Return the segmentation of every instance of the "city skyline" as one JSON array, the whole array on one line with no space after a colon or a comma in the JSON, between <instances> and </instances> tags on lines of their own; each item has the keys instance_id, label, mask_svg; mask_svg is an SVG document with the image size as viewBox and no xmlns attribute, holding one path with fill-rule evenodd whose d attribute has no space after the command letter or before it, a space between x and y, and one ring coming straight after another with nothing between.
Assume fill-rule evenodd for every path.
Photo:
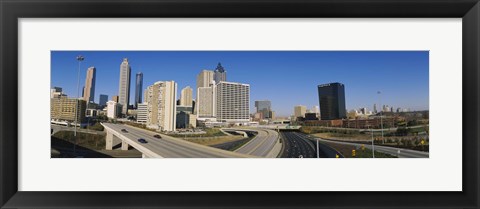
<instances>
[{"instance_id":1,"label":"city skyline","mask_svg":"<svg viewBox=\"0 0 480 209\"><path fill-rule=\"evenodd\" d=\"M86 60L82 62L81 78L85 78L86 66L96 66L97 79L94 101L98 103L99 94L118 95L119 83L118 68L124 58L128 58L128 62L132 72L136 74L141 70L145 75L143 80L144 86L149 86L158 81L174 80L180 90L188 86L196 86L197 75L203 70L216 70L220 67L228 73L229 80L242 83L247 83L251 85L250 111L255 110L253 101L260 100L269 100L272 104L272 108L278 116L288 116L293 114L292 110L294 106L303 105L310 107L319 105L318 101L317 84L339 82L345 84L346 106L348 110L363 107L371 110L374 104L378 104L380 100L377 91L382 91L381 105L386 105L414 110L428 110L428 51L395 52L391 51L375 52L359 51L355 52L323 51L233 51L214 52L210 51L175 51L127 52L97 51L93 52L83 51L52 51L52 77L51 87L56 86L62 87L64 92L70 97L76 97L74 82L77 63L75 57L80 54L84 56ZM134 104L135 98L133 92L129 92L129 104ZM130 79L130 85L135 85L135 79ZM193 98L196 98L197 91L193 91ZM66 72L67 67L73 70Z\"/></svg>"}]
</instances>

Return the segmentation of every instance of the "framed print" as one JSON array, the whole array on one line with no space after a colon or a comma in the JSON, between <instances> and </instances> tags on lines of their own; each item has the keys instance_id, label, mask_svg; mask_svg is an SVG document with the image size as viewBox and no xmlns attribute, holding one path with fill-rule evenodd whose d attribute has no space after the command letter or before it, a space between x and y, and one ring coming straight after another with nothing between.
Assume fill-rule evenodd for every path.
<instances>
[{"instance_id":1,"label":"framed print","mask_svg":"<svg viewBox=\"0 0 480 209\"><path fill-rule=\"evenodd\" d=\"M1 1L1 114L0 204L2 208L105 208L168 208L275 208L279 207L300 208L478 208L478 149L479 1L322 1L175 1L40 1Z\"/></svg>"}]
</instances>

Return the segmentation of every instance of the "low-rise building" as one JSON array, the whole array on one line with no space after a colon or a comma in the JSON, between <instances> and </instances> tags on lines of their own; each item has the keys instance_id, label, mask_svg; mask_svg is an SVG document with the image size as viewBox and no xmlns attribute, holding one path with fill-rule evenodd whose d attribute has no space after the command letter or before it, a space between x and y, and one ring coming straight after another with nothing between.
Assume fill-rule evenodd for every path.
<instances>
[{"instance_id":1,"label":"low-rise building","mask_svg":"<svg viewBox=\"0 0 480 209\"><path fill-rule=\"evenodd\" d=\"M107 104L107 117L111 119L115 119L121 116L122 112L122 105L114 101L108 101Z\"/></svg>"},{"instance_id":2,"label":"low-rise building","mask_svg":"<svg viewBox=\"0 0 480 209\"><path fill-rule=\"evenodd\" d=\"M86 103L84 100L64 97L57 97L51 99L51 119L58 120L75 121L75 118L77 118L77 122L81 123L80 122L84 121L85 117L86 107ZM77 105L78 102L78 107Z\"/></svg>"}]
</instances>

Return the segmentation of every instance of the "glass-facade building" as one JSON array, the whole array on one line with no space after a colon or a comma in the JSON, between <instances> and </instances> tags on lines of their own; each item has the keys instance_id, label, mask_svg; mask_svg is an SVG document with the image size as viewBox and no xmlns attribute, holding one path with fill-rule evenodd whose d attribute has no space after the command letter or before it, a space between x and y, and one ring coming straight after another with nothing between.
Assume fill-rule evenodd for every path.
<instances>
[{"instance_id":1,"label":"glass-facade building","mask_svg":"<svg viewBox=\"0 0 480 209\"><path fill-rule=\"evenodd\" d=\"M258 113L262 113L263 118L271 118L270 112L271 110L271 101L265 100L261 100L263 101L255 101L256 112Z\"/></svg>"},{"instance_id":2,"label":"glass-facade building","mask_svg":"<svg viewBox=\"0 0 480 209\"><path fill-rule=\"evenodd\" d=\"M341 119L346 118L345 90L344 84L338 83L330 83L326 84L318 85L318 93L320 108L320 114L321 120L328 120Z\"/></svg>"},{"instance_id":3,"label":"glass-facade building","mask_svg":"<svg viewBox=\"0 0 480 209\"><path fill-rule=\"evenodd\" d=\"M135 107L138 108L138 104L141 103L142 103L142 97L143 79L143 73L139 72L136 74L136 78L135 95Z\"/></svg>"}]
</instances>

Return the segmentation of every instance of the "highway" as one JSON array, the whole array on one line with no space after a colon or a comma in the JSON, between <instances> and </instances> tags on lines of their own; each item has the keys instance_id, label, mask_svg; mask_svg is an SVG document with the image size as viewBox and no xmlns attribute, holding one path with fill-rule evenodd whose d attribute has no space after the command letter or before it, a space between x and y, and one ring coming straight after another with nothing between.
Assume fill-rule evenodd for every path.
<instances>
[{"instance_id":1,"label":"highway","mask_svg":"<svg viewBox=\"0 0 480 209\"><path fill-rule=\"evenodd\" d=\"M239 149L235 150L235 152L245 154L261 157L266 157L273 148L277 142L278 138L279 137L278 132L272 130L266 129L225 129L225 130L248 131L253 131L257 132L257 136L241 147Z\"/></svg>"},{"instance_id":2,"label":"highway","mask_svg":"<svg viewBox=\"0 0 480 209\"><path fill-rule=\"evenodd\" d=\"M284 149L281 156L283 158L297 158L301 157L306 158L317 158L316 149L314 145L311 141L307 139L299 133L295 132L281 132L284 144L283 143ZM326 157L322 152L320 156L321 157Z\"/></svg>"},{"instance_id":3,"label":"highway","mask_svg":"<svg viewBox=\"0 0 480 209\"><path fill-rule=\"evenodd\" d=\"M145 151L150 153L154 153L159 156L165 158L236 158L253 157L248 155L237 153L227 151L197 144L154 132L130 126L119 124L104 123L102 124L106 129L110 129L116 132L115 135L120 134L123 136L128 138L131 142L126 142L130 145L140 151ZM144 144L136 141L141 138L145 139L148 143ZM156 134L160 134L162 138L160 139L153 137ZM129 132L125 133L120 130L125 129Z\"/></svg>"},{"instance_id":4,"label":"highway","mask_svg":"<svg viewBox=\"0 0 480 209\"><path fill-rule=\"evenodd\" d=\"M429 153L420 151L407 149L391 147L376 145L374 146L375 150L375 151L384 153L399 157L400 158L429 158ZM336 141L332 140L328 140L320 138L314 138L319 140L320 141L346 145L359 146L364 145L367 149L372 149L372 145L370 144L364 144L348 142ZM400 153L398 152L400 149Z\"/></svg>"}]
</instances>

